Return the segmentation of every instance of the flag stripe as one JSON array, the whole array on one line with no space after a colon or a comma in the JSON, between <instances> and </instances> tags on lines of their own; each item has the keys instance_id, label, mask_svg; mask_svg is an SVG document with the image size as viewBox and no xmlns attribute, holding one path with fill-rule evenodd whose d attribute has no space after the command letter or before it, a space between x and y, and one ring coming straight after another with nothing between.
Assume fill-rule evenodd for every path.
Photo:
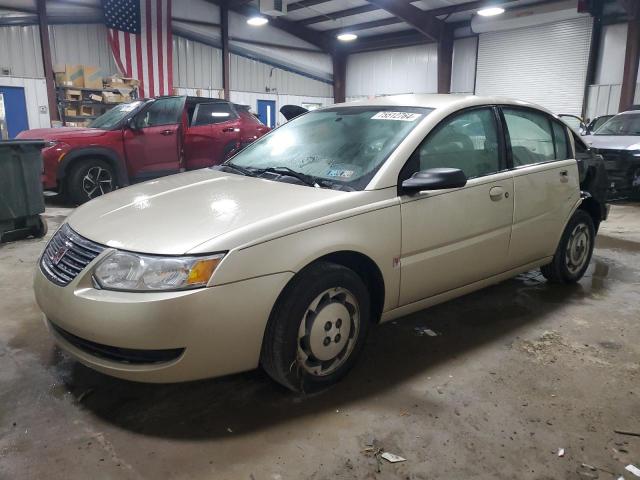
<instances>
[{"instance_id":1,"label":"flag stripe","mask_svg":"<svg viewBox=\"0 0 640 480\"><path fill-rule=\"evenodd\" d=\"M171 94L173 86L171 12L171 0L102 0L105 11L105 20L108 25L108 41L117 67L124 76L139 79L139 96L148 97ZM130 5L134 5L133 13Z\"/></svg>"},{"instance_id":2,"label":"flag stripe","mask_svg":"<svg viewBox=\"0 0 640 480\"><path fill-rule=\"evenodd\" d=\"M159 92L165 92L166 90L164 83L163 56L165 51L163 41L162 18L163 0L160 0L159 5L157 5L156 18L156 28L158 39L156 46L157 57L158 77L157 75L158 80Z\"/></svg>"}]
</instances>

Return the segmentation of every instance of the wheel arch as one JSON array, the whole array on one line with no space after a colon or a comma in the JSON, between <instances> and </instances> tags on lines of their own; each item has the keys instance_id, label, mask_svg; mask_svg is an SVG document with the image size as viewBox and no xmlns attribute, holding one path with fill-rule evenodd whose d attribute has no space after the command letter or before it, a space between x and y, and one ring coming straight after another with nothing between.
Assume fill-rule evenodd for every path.
<instances>
[{"instance_id":1,"label":"wheel arch","mask_svg":"<svg viewBox=\"0 0 640 480\"><path fill-rule=\"evenodd\" d=\"M603 207L600 202L593 197L589 192L583 191L581 194L582 201L578 207L578 209L586 211L592 219L594 224L594 228L596 233L598 232L599 225L603 220Z\"/></svg>"},{"instance_id":2,"label":"wheel arch","mask_svg":"<svg viewBox=\"0 0 640 480\"><path fill-rule=\"evenodd\" d=\"M337 264L353 270L360 277L367 287L370 293L371 319L373 323L379 323L384 304L385 296L385 287L384 278L380 269L374 260L362 253L352 250L339 250L333 252L324 254L307 263L303 268L299 269L295 275L288 281L278 296L273 308L283 297L292 285L307 268L320 262L327 262Z\"/></svg>"},{"instance_id":3,"label":"wheel arch","mask_svg":"<svg viewBox=\"0 0 640 480\"><path fill-rule=\"evenodd\" d=\"M62 160L57 172L57 177L59 182L65 179L70 171L76 164L84 159L90 158L103 160L113 167L115 171L119 187L123 187L129 185L129 178L123 161L117 153L109 149L101 147L91 147L74 150L66 155Z\"/></svg>"}]
</instances>

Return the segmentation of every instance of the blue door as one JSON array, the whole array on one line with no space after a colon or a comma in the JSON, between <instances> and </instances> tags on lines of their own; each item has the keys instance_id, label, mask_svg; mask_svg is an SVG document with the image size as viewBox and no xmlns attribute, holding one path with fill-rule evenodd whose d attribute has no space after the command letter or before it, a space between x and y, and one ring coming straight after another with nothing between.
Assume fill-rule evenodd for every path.
<instances>
[{"instance_id":1,"label":"blue door","mask_svg":"<svg viewBox=\"0 0 640 480\"><path fill-rule=\"evenodd\" d=\"M274 128L276 125L276 102L273 100L257 100L258 116L262 123L266 125L271 128Z\"/></svg>"},{"instance_id":2,"label":"blue door","mask_svg":"<svg viewBox=\"0 0 640 480\"><path fill-rule=\"evenodd\" d=\"M0 86L0 94L2 94L4 101L4 108L9 139L13 138L22 131L29 129L25 97L24 88L20 87L14 87Z\"/></svg>"}]
</instances>

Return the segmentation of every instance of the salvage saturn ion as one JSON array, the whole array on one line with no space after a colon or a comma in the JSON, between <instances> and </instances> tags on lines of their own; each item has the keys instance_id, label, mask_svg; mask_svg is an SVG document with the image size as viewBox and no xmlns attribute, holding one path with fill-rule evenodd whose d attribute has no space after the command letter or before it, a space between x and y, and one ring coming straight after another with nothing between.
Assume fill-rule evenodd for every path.
<instances>
[{"instance_id":1,"label":"salvage saturn ion","mask_svg":"<svg viewBox=\"0 0 640 480\"><path fill-rule=\"evenodd\" d=\"M581 191L575 139L569 128L554 115L534 105L505 99L446 95L407 95L332 106L301 115L248 146L223 165L162 178L115 191L79 207L52 237L40 260L35 279L35 293L50 332L61 347L89 367L120 378L149 382L174 382L226 375L262 366L273 379L291 389L310 391L337 382L354 365L369 330L375 325L470 292L540 266L547 279L565 283L579 281L589 264L598 225L607 215L595 198Z\"/></svg>"}]
</instances>

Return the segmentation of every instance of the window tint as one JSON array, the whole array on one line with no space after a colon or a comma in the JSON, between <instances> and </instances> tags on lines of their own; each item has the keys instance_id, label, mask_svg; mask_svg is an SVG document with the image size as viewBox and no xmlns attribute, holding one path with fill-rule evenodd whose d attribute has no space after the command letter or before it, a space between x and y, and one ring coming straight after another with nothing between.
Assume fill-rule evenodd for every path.
<instances>
[{"instance_id":1,"label":"window tint","mask_svg":"<svg viewBox=\"0 0 640 480\"><path fill-rule=\"evenodd\" d=\"M180 116L183 110L184 101L184 97L171 97L169 98L162 98L155 101L147 108L137 115L135 121L137 127L142 128L162 125L175 124L179 122Z\"/></svg>"},{"instance_id":2,"label":"window tint","mask_svg":"<svg viewBox=\"0 0 640 480\"><path fill-rule=\"evenodd\" d=\"M576 155L584 155L589 153L588 148L584 141L576 135L574 133L573 138L575 147Z\"/></svg>"},{"instance_id":3,"label":"window tint","mask_svg":"<svg viewBox=\"0 0 640 480\"><path fill-rule=\"evenodd\" d=\"M501 170L497 128L494 114L492 109L473 109L444 120L425 140L419 148L419 169L423 170L431 168L443 167L458 168L462 170L468 178L472 178L490 174Z\"/></svg>"},{"instance_id":4,"label":"window tint","mask_svg":"<svg viewBox=\"0 0 640 480\"><path fill-rule=\"evenodd\" d=\"M192 125L196 126L199 125L206 125L226 122L236 117L231 109L230 105L226 103L209 103L211 104L200 103L196 108Z\"/></svg>"},{"instance_id":5,"label":"window tint","mask_svg":"<svg viewBox=\"0 0 640 480\"><path fill-rule=\"evenodd\" d=\"M555 121L552 121L554 139L555 147L555 160L562 160L571 158L568 145L566 131L565 127Z\"/></svg>"},{"instance_id":6,"label":"window tint","mask_svg":"<svg viewBox=\"0 0 640 480\"><path fill-rule=\"evenodd\" d=\"M511 145L514 167L539 163L554 160L555 156L553 138L550 122L546 115L534 111L504 108L503 111Z\"/></svg>"}]
</instances>

